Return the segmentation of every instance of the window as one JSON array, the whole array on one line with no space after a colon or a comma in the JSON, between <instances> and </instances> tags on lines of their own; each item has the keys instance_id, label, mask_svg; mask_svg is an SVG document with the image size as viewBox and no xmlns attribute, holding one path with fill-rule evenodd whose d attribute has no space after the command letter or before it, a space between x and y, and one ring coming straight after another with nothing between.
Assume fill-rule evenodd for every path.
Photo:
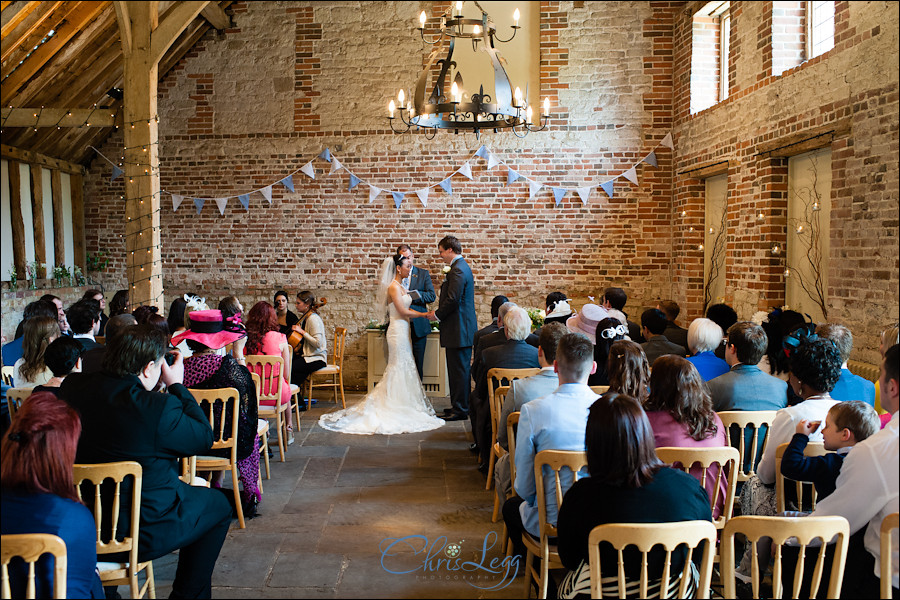
<instances>
[{"instance_id":1,"label":"window","mask_svg":"<svg viewBox=\"0 0 900 600\"><path fill-rule=\"evenodd\" d=\"M705 179L706 207L705 213L704 258L704 314L707 307L713 304L724 302L725 290L725 260L727 236L727 174L723 174Z\"/></svg>"},{"instance_id":2,"label":"window","mask_svg":"<svg viewBox=\"0 0 900 600\"><path fill-rule=\"evenodd\" d=\"M694 15L692 26L691 89L691 114L699 112L728 97L729 39L731 26L730 13L730 3L717 0L706 5Z\"/></svg>"},{"instance_id":3,"label":"window","mask_svg":"<svg viewBox=\"0 0 900 600\"><path fill-rule=\"evenodd\" d=\"M835 1L812 0L807 2L807 59L811 59L832 49L834 45Z\"/></svg>"},{"instance_id":4,"label":"window","mask_svg":"<svg viewBox=\"0 0 900 600\"><path fill-rule=\"evenodd\" d=\"M728 88L729 84L728 71L728 65L730 41L729 39L731 19L730 14L726 13L719 18L719 46L720 50L719 55L719 101L725 100L728 96Z\"/></svg>"}]
</instances>

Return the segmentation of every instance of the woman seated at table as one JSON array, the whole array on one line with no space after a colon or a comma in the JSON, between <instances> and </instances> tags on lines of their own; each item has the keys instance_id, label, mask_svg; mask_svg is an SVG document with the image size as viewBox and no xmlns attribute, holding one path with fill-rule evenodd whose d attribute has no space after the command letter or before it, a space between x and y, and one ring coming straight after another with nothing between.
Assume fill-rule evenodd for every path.
<instances>
[{"instance_id":1,"label":"woman seated at table","mask_svg":"<svg viewBox=\"0 0 900 600\"><path fill-rule=\"evenodd\" d=\"M79 415L68 403L47 392L38 392L32 394L19 410L2 442L2 535L44 533L59 536L65 544L67 557L66 590L68 598L105 598L104 592L96 568L96 525L91 512L78 499L74 488L73 468L81 426ZM36 598L53 598L51 557L45 556L38 561L36 572ZM22 561L14 560L10 565L10 583L13 598L24 598L27 569Z\"/></svg>"},{"instance_id":2,"label":"woman seated at table","mask_svg":"<svg viewBox=\"0 0 900 600\"><path fill-rule=\"evenodd\" d=\"M217 350L242 338L245 334L225 330L221 312L217 310L192 311L188 316L190 328L172 339L175 344L185 340L192 351L192 356L184 360L184 385L189 388L203 389L236 388L239 394L239 415L237 449L238 475L243 488L242 505L245 517L251 518L256 515L258 503L261 499L261 492L258 487L259 467L257 424L257 398L256 389L249 371L230 355L216 354ZM226 422L230 422L230 414L226 414ZM218 485L218 478L213 484Z\"/></svg>"},{"instance_id":3,"label":"woman seated at table","mask_svg":"<svg viewBox=\"0 0 900 600\"><path fill-rule=\"evenodd\" d=\"M286 291L280 290L275 293L273 301L278 323L278 331L286 336L290 335L292 328L299 320L296 314L289 310L289 297Z\"/></svg>"},{"instance_id":4,"label":"woman seated at table","mask_svg":"<svg viewBox=\"0 0 900 600\"><path fill-rule=\"evenodd\" d=\"M598 525L610 523L658 523L697 520L712 521L709 499L696 480L688 474L665 466L656 456L652 430L643 409L634 398L614 392L607 392L591 405L586 426L585 447L590 476L576 481L565 495L558 516L558 550L563 565L570 571L560 587L559 598L590 597L590 582L588 540L591 530ZM611 545L603 543L600 548L604 592L617 597L617 554ZM624 552L626 580L639 580L641 567L638 550L632 546ZM648 553L650 575L661 573L665 552L659 547ZM685 551L675 551L672 556L671 573L681 574L686 555Z\"/></svg>"},{"instance_id":5,"label":"woman seated at table","mask_svg":"<svg viewBox=\"0 0 900 600\"><path fill-rule=\"evenodd\" d=\"M23 357L17 360L14 366L14 386L20 388L30 388L47 383L54 375L44 362L44 355L49 344L60 336L60 330L57 318L49 317L35 317L25 322L23 340Z\"/></svg>"},{"instance_id":6,"label":"woman seated at table","mask_svg":"<svg viewBox=\"0 0 900 600\"><path fill-rule=\"evenodd\" d=\"M284 334L280 333L275 309L268 302L260 301L251 308L248 315L246 326L247 330L247 341L244 347L244 355L254 355L280 356L283 360L283 368L280 380L280 404L290 404L291 393L289 381L292 350ZM284 412L289 433L288 443L293 443L292 411L288 410ZM260 404L272 406L275 402L264 400ZM263 373L257 373L262 377Z\"/></svg>"},{"instance_id":7,"label":"woman seated at table","mask_svg":"<svg viewBox=\"0 0 900 600\"><path fill-rule=\"evenodd\" d=\"M325 299L317 302L315 295L308 291L298 292L295 305L301 313L298 323L293 326L292 330L301 336L300 343L295 349L290 382L302 388L310 374L327 366L327 345L324 322L317 312L319 308L325 304Z\"/></svg>"},{"instance_id":8,"label":"woman seated at table","mask_svg":"<svg viewBox=\"0 0 900 600\"><path fill-rule=\"evenodd\" d=\"M648 398L650 373L649 364L643 349L639 344L629 340L620 340L613 343L609 350L609 356L607 362L607 370L609 381L609 390L633 397L642 405Z\"/></svg>"},{"instance_id":9,"label":"woman seated at table","mask_svg":"<svg viewBox=\"0 0 900 600\"><path fill-rule=\"evenodd\" d=\"M653 431L656 447L723 447L729 445L725 429L719 417L712 408L711 398L695 366L684 358L674 355L664 355L655 361L650 380L650 395L644 406ZM715 485L720 469L719 465L711 465L707 471L706 490L710 499L716 494ZM717 502L712 516L717 519L723 510L728 481L723 476L720 482ZM690 468L690 474L700 481L702 470L698 464Z\"/></svg>"}]
</instances>

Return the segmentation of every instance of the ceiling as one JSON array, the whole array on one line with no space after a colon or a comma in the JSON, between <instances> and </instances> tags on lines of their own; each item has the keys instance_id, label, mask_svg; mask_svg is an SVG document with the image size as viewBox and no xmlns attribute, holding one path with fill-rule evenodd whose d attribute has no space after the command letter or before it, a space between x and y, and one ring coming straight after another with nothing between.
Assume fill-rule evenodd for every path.
<instances>
[{"instance_id":1,"label":"ceiling","mask_svg":"<svg viewBox=\"0 0 900 600\"><path fill-rule=\"evenodd\" d=\"M107 95L112 89L123 87L123 57L115 2L103 1L0 1L2 28L0 52L0 107L42 109L108 109L111 113L122 112L121 94ZM99 145L114 131L114 127L60 126L61 120L48 126L2 127L2 144L86 166L94 156L88 145ZM159 78L163 78L201 38L211 28L226 29L230 20L224 11L232 1L210 2L170 47L159 64ZM159 2L160 22L176 2Z\"/></svg>"}]
</instances>

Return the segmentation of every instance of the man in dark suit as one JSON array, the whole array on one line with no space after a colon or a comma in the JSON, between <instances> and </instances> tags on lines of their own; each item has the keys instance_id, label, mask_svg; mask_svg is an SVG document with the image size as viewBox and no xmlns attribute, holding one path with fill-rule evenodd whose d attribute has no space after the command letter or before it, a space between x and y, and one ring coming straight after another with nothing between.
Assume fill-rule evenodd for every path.
<instances>
[{"instance_id":1,"label":"man in dark suit","mask_svg":"<svg viewBox=\"0 0 900 600\"><path fill-rule=\"evenodd\" d=\"M461 244L455 236L445 236L438 244L440 257L450 268L442 284L438 308L428 314L428 319L438 319L440 323L440 343L445 349L450 387L451 407L445 411L444 420L465 420L469 415L470 371L473 339L477 326L474 302L474 281L471 269L462 256Z\"/></svg>"},{"instance_id":2,"label":"man in dark suit","mask_svg":"<svg viewBox=\"0 0 900 600\"><path fill-rule=\"evenodd\" d=\"M619 311L626 315L626 322L631 340L640 344L645 341L641 333L641 327L636 323L628 319L626 313L624 313L624 307L627 301L627 294L622 288L614 287L608 287L604 292L602 307L608 310L614 309Z\"/></svg>"},{"instance_id":3,"label":"man in dark suit","mask_svg":"<svg viewBox=\"0 0 900 600\"><path fill-rule=\"evenodd\" d=\"M76 373L65 377L59 394L78 410L81 416L82 431L76 456L77 463L102 463L135 460L142 466L141 516L138 557L140 561L154 560L179 548L178 562L171 597L211 597L211 577L230 524L233 508L230 498L222 490L191 486L179 479L179 458L208 453L213 441L213 432L205 414L183 383L184 368L180 353L171 367L163 360L168 345L165 334L151 325L137 325L125 329L111 340L102 372L87 374ZM167 393L151 392L160 380L167 386ZM130 514L127 506L122 512Z\"/></svg>"},{"instance_id":4,"label":"man in dark suit","mask_svg":"<svg viewBox=\"0 0 900 600\"><path fill-rule=\"evenodd\" d=\"M73 333L73 337L80 343L85 351L94 349L100 347L100 344L95 340L94 336L98 334L100 322L100 304L96 300L91 299L87 300L81 300L70 306L66 314L67 319Z\"/></svg>"},{"instance_id":5,"label":"man in dark suit","mask_svg":"<svg viewBox=\"0 0 900 600\"><path fill-rule=\"evenodd\" d=\"M412 266L409 277L402 281L402 285L411 292L416 290L418 297L414 293L410 309L422 312L428 311L426 305L435 301L436 296L430 274L427 270ZM426 318L412 318L410 324L412 350L420 378L422 380L424 367L424 358L427 342L427 337L431 331L430 321ZM414 260L414 255L409 245L401 244L397 249L396 253L410 259L411 264Z\"/></svg>"},{"instance_id":6,"label":"man in dark suit","mask_svg":"<svg viewBox=\"0 0 900 600\"><path fill-rule=\"evenodd\" d=\"M508 297L501 295L496 295L491 302L491 311L492 322L476 332L473 339L473 349L477 351L481 338L488 335L496 332L500 330L499 325L499 308L508 301ZM473 380L475 376L475 370L473 367L472 374ZM477 361L477 353L474 354Z\"/></svg>"},{"instance_id":7,"label":"man in dark suit","mask_svg":"<svg viewBox=\"0 0 900 600\"><path fill-rule=\"evenodd\" d=\"M680 306L673 300L663 300L658 304L658 308L665 314L668 321L664 334L669 341L688 349L687 334L687 329L680 326L675 321L680 313Z\"/></svg>"},{"instance_id":8,"label":"man in dark suit","mask_svg":"<svg viewBox=\"0 0 900 600\"><path fill-rule=\"evenodd\" d=\"M645 352L649 364L651 368L656 359L661 356L669 354L674 354L682 357L686 356L686 349L682 346L670 342L664 334L668 322L664 313L658 309L648 309L641 314L642 334L647 341L641 345Z\"/></svg>"},{"instance_id":9,"label":"man in dark suit","mask_svg":"<svg viewBox=\"0 0 900 600\"><path fill-rule=\"evenodd\" d=\"M99 347L85 351L82 357L82 373L92 373L102 370L102 365L107 349L107 345L99 345ZM127 312L110 318L107 323L106 334L106 340L107 344L123 330L127 327L137 324L135 317Z\"/></svg>"},{"instance_id":10,"label":"man in dark suit","mask_svg":"<svg viewBox=\"0 0 900 600\"><path fill-rule=\"evenodd\" d=\"M505 331L504 318L508 311L518 306L515 302L506 301L498 310L498 330L483 336L477 340L473 347L473 356L472 373L473 381L477 384L482 368L484 351L495 346L504 344L508 339ZM529 333L524 340L529 344L537 349L539 337L533 333Z\"/></svg>"}]
</instances>

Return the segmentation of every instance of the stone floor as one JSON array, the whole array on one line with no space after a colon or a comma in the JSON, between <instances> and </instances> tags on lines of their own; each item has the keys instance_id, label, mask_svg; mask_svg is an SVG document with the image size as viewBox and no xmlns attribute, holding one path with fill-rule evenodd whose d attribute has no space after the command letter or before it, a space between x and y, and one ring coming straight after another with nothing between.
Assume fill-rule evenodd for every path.
<instances>
[{"instance_id":1,"label":"stone floor","mask_svg":"<svg viewBox=\"0 0 900 600\"><path fill-rule=\"evenodd\" d=\"M361 436L329 432L317 426L318 415L335 410L335 404L325 401L303 414L295 443L286 450L286 463L272 460L272 478L264 481L264 495L259 516L249 521L242 531L235 520L219 558L213 578L213 595L219 598L498 598L521 597L523 581L515 563L503 565L498 539L503 522L491 523L493 493L484 490L484 479L476 469L476 458L467 450L471 438L469 422L450 422L435 431L391 436ZM171 555L154 562L158 597L169 596L177 556ZM434 401L437 413L450 404L446 398ZM348 404L362 400L362 394L349 394Z\"/></svg>"}]
</instances>

